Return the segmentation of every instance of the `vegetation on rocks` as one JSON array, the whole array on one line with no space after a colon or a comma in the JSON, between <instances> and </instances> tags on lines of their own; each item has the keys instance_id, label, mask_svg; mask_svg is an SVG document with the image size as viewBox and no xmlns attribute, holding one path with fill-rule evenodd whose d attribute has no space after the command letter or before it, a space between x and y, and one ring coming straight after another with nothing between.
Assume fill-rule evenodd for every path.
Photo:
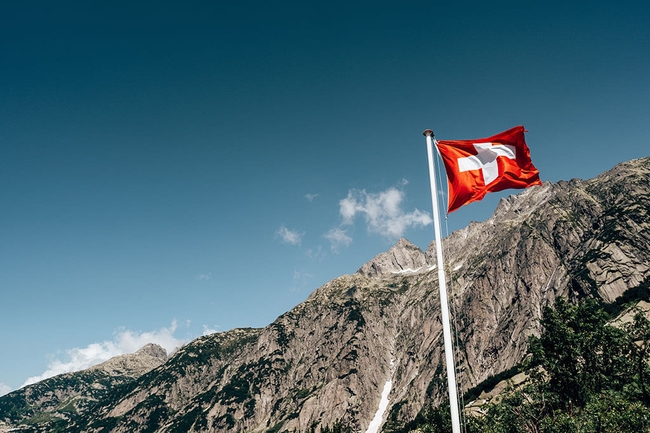
<instances>
[{"instance_id":1,"label":"vegetation on rocks","mask_svg":"<svg viewBox=\"0 0 650 433\"><path fill-rule=\"evenodd\" d=\"M593 300L585 300L575 306L559 298L554 309L546 307L542 318L543 332L540 337L530 337L530 357L524 368L530 379L521 386L509 388L501 398L483 407L484 416L465 416L467 431L473 433L585 433L608 432L627 433L650 432L650 321L639 311L628 324L616 326L610 324L612 317ZM413 421L397 431L417 430L428 433L450 432L449 405L435 408L427 405Z\"/></svg>"}]
</instances>

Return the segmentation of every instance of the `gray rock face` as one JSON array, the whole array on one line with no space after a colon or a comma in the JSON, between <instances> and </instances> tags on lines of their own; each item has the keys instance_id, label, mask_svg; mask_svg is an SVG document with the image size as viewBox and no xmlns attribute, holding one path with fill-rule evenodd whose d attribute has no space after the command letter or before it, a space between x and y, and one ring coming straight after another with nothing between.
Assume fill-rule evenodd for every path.
<instances>
[{"instance_id":1,"label":"gray rock face","mask_svg":"<svg viewBox=\"0 0 650 433\"><path fill-rule=\"evenodd\" d=\"M136 352L136 355L142 355L149 356L155 359L157 359L163 362L167 360L168 355L165 349L159 345L153 343L149 343L141 348Z\"/></svg>"},{"instance_id":2,"label":"gray rock face","mask_svg":"<svg viewBox=\"0 0 650 433\"><path fill-rule=\"evenodd\" d=\"M167 360L167 354L166 350L157 344L149 343L133 354L127 354L114 357L102 363L90 368L88 371L101 371L111 375L130 377L138 377L160 365Z\"/></svg>"},{"instance_id":3,"label":"gray rock face","mask_svg":"<svg viewBox=\"0 0 650 433\"><path fill-rule=\"evenodd\" d=\"M403 238L397 242L397 244L384 253L380 253L374 258L359 269L357 273L370 277L380 277L392 274L415 272L423 269L427 265L424 253L416 246L412 244L407 240Z\"/></svg>"},{"instance_id":4,"label":"gray rock face","mask_svg":"<svg viewBox=\"0 0 650 433\"><path fill-rule=\"evenodd\" d=\"M67 424L67 431L221 432L312 431L341 422L357 431L365 431L377 410L385 382L392 380L387 417L394 426L412 419L426 402L442 402L447 394L442 352L442 335L435 251L431 246L424 253L404 239L392 248L371 260L354 274L339 277L313 292L307 300L262 329L240 329L199 338L178 351L169 360L127 386L117 387L111 396ZM451 311L459 342L455 355L460 372L458 379L463 391L520 362L526 353L528 336L538 333L542 308L560 295L573 299L589 296L611 301L628 290L650 281L650 242L650 157L622 164L594 179L544 184L503 200L491 218L453 233L443 241Z\"/></svg>"}]
</instances>

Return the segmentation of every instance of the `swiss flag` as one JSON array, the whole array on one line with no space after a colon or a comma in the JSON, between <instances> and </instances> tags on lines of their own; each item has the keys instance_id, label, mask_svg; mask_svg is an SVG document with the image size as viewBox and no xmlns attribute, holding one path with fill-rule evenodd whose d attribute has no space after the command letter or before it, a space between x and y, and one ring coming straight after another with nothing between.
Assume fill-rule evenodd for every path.
<instances>
[{"instance_id":1,"label":"swiss flag","mask_svg":"<svg viewBox=\"0 0 650 433\"><path fill-rule=\"evenodd\" d=\"M533 166L530 156L530 152L525 142L524 134L525 130L523 126L518 126L490 137L472 140L437 140L436 144L444 163L448 179L448 190L449 194L448 213L453 211L468 203L481 200L489 192L494 192L512 188L519 189L541 184L538 170Z\"/></svg>"}]
</instances>

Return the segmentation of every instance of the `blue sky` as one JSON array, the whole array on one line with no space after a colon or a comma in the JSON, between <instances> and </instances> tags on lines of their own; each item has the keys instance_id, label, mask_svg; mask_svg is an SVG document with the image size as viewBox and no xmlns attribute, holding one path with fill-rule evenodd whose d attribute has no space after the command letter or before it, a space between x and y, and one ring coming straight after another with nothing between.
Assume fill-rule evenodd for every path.
<instances>
[{"instance_id":1,"label":"blue sky","mask_svg":"<svg viewBox=\"0 0 650 433\"><path fill-rule=\"evenodd\" d=\"M135 2L27 1L0 3L0 347L0 393L21 387L28 380L88 365L155 340L170 349L206 332L244 326L265 326L333 277L352 272L403 236L425 249L433 237L424 129L432 128L439 139L469 139L489 136L519 124L525 124L532 157L544 181L593 177L616 163L648 155L650 130L650 32L647 2L423 2ZM487 218L506 192L493 195L449 215L450 231ZM354 214L341 214L341 202L354 204Z\"/></svg>"}]
</instances>

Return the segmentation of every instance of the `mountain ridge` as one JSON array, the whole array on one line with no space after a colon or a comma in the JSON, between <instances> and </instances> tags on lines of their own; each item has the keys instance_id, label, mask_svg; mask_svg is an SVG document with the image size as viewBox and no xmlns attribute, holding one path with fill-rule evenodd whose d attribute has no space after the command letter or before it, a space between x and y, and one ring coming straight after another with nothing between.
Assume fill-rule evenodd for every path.
<instances>
[{"instance_id":1,"label":"mountain ridge","mask_svg":"<svg viewBox=\"0 0 650 433\"><path fill-rule=\"evenodd\" d=\"M78 372L65 373L46 379L12 392L0 398L0 432L11 431L9 426L26 419L34 418L41 419L46 425L66 423L70 418L71 413L88 411L97 401L102 399L115 388L131 382L164 363L167 359L167 351L159 345L149 343L134 353L115 356L104 362Z\"/></svg>"},{"instance_id":2,"label":"mountain ridge","mask_svg":"<svg viewBox=\"0 0 650 433\"><path fill-rule=\"evenodd\" d=\"M435 251L431 244L424 252L403 238L387 252L378 254L355 273L338 277L312 292L306 300L264 328L234 330L198 338L180 349L166 362L129 383L117 386L109 398L97 403L92 410L71 415L65 431L139 431L168 432L177 431L316 432L337 424L356 430L366 430L377 410L385 383L392 382L388 408L383 418L398 426L414 418L426 403L440 404L447 394L444 373ZM459 341L456 359L463 391L519 363L526 354L528 337L539 333L541 310L560 296L576 301L587 296L609 303L646 282L650 275L650 217L650 157L621 164L593 179L549 182L501 200L492 217L452 233L443 241L450 302Z\"/></svg>"}]
</instances>

